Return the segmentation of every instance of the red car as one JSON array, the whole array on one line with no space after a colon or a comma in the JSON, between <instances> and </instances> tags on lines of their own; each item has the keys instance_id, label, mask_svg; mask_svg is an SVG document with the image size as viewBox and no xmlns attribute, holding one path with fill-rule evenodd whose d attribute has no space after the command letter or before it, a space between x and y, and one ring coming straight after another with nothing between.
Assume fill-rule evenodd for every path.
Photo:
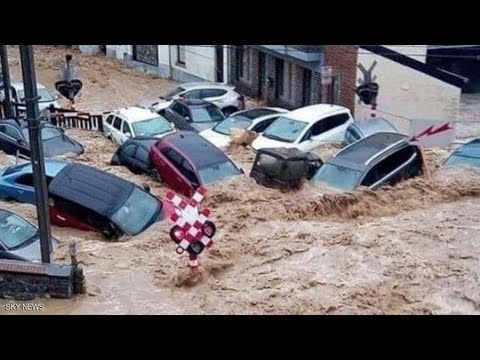
<instances>
[{"instance_id":1,"label":"red car","mask_svg":"<svg viewBox=\"0 0 480 360\"><path fill-rule=\"evenodd\" d=\"M150 164L153 175L164 182L173 190L187 197L191 197L199 187L225 180L232 177L242 175L244 172L223 152L208 141L196 133L181 131L166 136L152 146L149 155Z\"/></svg>"}]
</instances>

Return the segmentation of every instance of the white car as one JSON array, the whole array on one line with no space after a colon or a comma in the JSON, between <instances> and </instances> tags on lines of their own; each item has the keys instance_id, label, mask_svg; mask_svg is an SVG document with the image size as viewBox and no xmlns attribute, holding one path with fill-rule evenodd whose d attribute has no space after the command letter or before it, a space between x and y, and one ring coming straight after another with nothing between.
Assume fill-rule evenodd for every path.
<instances>
[{"instance_id":1,"label":"white car","mask_svg":"<svg viewBox=\"0 0 480 360\"><path fill-rule=\"evenodd\" d=\"M145 100L140 103L139 106L152 109L157 112L164 110L171 104L171 101L182 98L192 100L205 100L216 105L228 116L233 113L245 109L245 97L235 91L235 86L226 84L203 82L197 82L195 83L185 83L175 88L168 93L158 98Z\"/></svg>"},{"instance_id":2,"label":"white car","mask_svg":"<svg viewBox=\"0 0 480 360\"><path fill-rule=\"evenodd\" d=\"M252 146L255 151L260 149L269 148L296 148L303 151L308 152L322 144L337 143L341 143L344 139L346 130L350 124L355 122L349 109L335 105L320 104L306 107L293 111L281 117L253 142Z\"/></svg>"},{"instance_id":3,"label":"white car","mask_svg":"<svg viewBox=\"0 0 480 360\"><path fill-rule=\"evenodd\" d=\"M40 83L37 83L37 93L39 97L38 103L39 107L39 111L41 112L53 105L56 108L60 108L60 104L58 102L59 96ZM11 84L11 97L13 101L19 104L25 104L25 97L24 86L23 82L15 82ZM4 88L3 83L0 87L0 95L1 99L4 99Z\"/></svg>"},{"instance_id":4,"label":"white car","mask_svg":"<svg viewBox=\"0 0 480 360\"><path fill-rule=\"evenodd\" d=\"M230 134L233 129L243 129L256 132L256 133L261 134L279 118L283 114L288 113L288 110L280 108L258 108L256 109L242 111L235 113L212 128L201 132L200 135L219 148L224 148L229 146L231 142Z\"/></svg>"},{"instance_id":5,"label":"white car","mask_svg":"<svg viewBox=\"0 0 480 360\"><path fill-rule=\"evenodd\" d=\"M174 126L163 117L151 110L137 107L128 107L107 114L103 116L104 130L104 135L119 145L121 145L129 139L136 137L152 137L161 138L171 133L175 132Z\"/></svg>"}]
</instances>

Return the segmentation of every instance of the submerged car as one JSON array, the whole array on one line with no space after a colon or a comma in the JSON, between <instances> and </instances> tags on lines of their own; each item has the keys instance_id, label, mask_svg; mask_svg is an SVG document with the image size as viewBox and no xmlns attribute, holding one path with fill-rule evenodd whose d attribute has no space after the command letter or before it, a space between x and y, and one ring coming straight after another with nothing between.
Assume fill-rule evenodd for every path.
<instances>
[{"instance_id":1,"label":"submerged car","mask_svg":"<svg viewBox=\"0 0 480 360\"><path fill-rule=\"evenodd\" d=\"M113 166L126 166L133 174L147 174L151 175L155 172L150 161L150 152L152 148L159 140L158 138L142 137L135 138L130 139L121 146L118 149L112 158L110 164Z\"/></svg>"},{"instance_id":2,"label":"submerged car","mask_svg":"<svg viewBox=\"0 0 480 360\"><path fill-rule=\"evenodd\" d=\"M109 113L104 116L104 135L119 145L121 145L129 139L137 137L155 137L159 138L175 131L175 129L167 119L160 115L152 111L138 107L128 107Z\"/></svg>"},{"instance_id":3,"label":"submerged car","mask_svg":"<svg viewBox=\"0 0 480 360\"><path fill-rule=\"evenodd\" d=\"M100 231L108 238L117 238L123 235L134 236L146 230L154 223L164 218L165 211L170 212L169 208L164 209L162 202L147 191L128 181L106 172L84 165L48 160L45 163L50 203L50 216L52 223L59 226L75 228L88 231ZM33 185L32 168L31 164L26 164L10 168L0 173L0 199L11 200L33 204L36 202Z\"/></svg>"},{"instance_id":4,"label":"submerged car","mask_svg":"<svg viewBox=\"0 0 480 360\"><path fill-rule=\"evenodd\" d=\"M192 196L199 187L219 182L243 174L243 170L238 167L226 154L202 137L195 133L182 131L166 136L158 142L151 148L150 159L152 165L154 176L163 181L172 189L186 196Z\"/></svg>"},{"instance_id":5,"label":"submerged car","mask_svg":"<svg viewBox=\"0 0 480 360\"><path fill-rule=\"evenodd\" d=\"M421 153L418 147L411 144L408 137L400 134L392 133L377 133L354 143L339 152L330 160L323 165L313 178L313 182L322 183L335 190L348 192L360 187L374 189L387 185L392 186L403 180L418 176L423 173L423 161Z\"/></svg>"},{"instance_id":6,"label":"submerged car","mask_svg":"<svg viewBox=\"0 0 480 360\"><path fill-rule=\"evenodd\" d=\"M213 104L203 100L175 100L170 107L159 113L166 117L177 129L191 131L199 133L200 132L211 128L226 119L220 108Z\"/></svg>"},{"instance_id":7,"label":"submerged car","mask_svg":"<svg viewBox=\"0 0 480 360\"><path fill-rule=\"evenodd\" d=\"M4 209L0 209L0 259L20 260L22 261L41 262L41 251L39 230L33 225L25 219L18 215Z\"/></svg>"},{"instance_id":8,"label":"submerged car","mask_svg":"<svg viewBox=\"0 0 480 360\"><path fill-rule=\"evenodd\" d=\"M27 121L21 120L13 120L9 119L0 121L0 150L10 155L16 155L17 153L29 157L31 156L29 131ZM63 129L51 125L46 122L41 122L41 136L45 158L69 154L80 155L84 153L84 147L78 142L67 136Z\"/></svg>"},{"instance_id":9,"label":"submerged car","mask_svg":"<svg viewBox=\"0 0 480 360\"><path fill-rule=\"evenodd\" d=\"M232 115L212 128L201 132L200 135L219 148L230 146L231 141L230 137L233 129L240 129L252 131L258 134L262 134L270 126L283 114L287 113L288 110L277 108L259 108L255 109L238 112Z\"/></svg>"},{"instance_id":10,"label":"submerged car","mask_svg":"<svg viewBox=\"0 0 480 360\"><path fill-rule=\"evenodd\" d=\"M41 112L53 106L55 108L60 108L60 104L58 102L59 97L46 87L38 82L37 84L37 93L39 97L38 103L39 111ZM11 85L11 96L12 100L18 104L25 105L25 95L24 86L23 82L13 82ZM3 85L0 88L0 95L3 99L5 89Z\"/></svg>"},{"instance_id":11,"label":"submerged car","mask_svg":"<svg viewBox=\"0 0 480 360\"><path fill-rule=\"evenodd\" d=\"M345 134L345 138L343 144L345 146L349 145L359 140L367 137L376 133L394 133L398 132L396 128L387 120L382 118L375 118L362 121L356 121L350 125L347 129Z\"/></svg>"},{"instance_id":12,"label":"submerged car","mask_svg":"<svg viewBox=\"0 0 480 360\"><path fill-rule=\"evenodd\" d=\"M321 104L306 107L293 111L279 118L261 135L253 142L252 147L255 151L267 148L296 148L303 151L308 152L323 144L334 143L340 143L344 140L346 129L353 121L350 110L341 106Z\"/></svg>"},{"instance_id":13,"label":"submerged car","mask_svg":"<svg viewBox=\"0 0 480 360\"><path fill-rule=\"evenodd\" d=\"M157 98L142 101L139 106L150 108L157 112L162 110L169 106L171 101L183 98L185 99L198 100L206 100L218 106L227 115L245 109L245 98L235 90L235 86L224 84L205 82L199 82L195 83L185 83L175 88L166 94Z\"/></svg>"},{"instance_id":14,"label":"submerged car","mask_svg":"<svg viewBox=\"0 0 480 360\"><path fill-rule=\"evenodd\" d=\"M462 166L469 167L480 168L480 138L472 141L462 146L458 149L449 157L445 163L445 166Z\"/></svg>"}]
</instances>

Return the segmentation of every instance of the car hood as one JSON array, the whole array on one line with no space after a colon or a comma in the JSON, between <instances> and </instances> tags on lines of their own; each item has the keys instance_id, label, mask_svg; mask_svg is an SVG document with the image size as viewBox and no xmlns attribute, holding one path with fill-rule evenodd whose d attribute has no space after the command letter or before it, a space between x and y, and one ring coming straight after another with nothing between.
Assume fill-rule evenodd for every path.
<instances>
[{"instance_id":1,"label":"car hood","mask_svg":"<svg viewBox=\"0 0 480 360\"><path fill-rule=\"evenodd\" d=\"M65 155L70 154L79 155L83 153L84 149L82 145L67 136L62 136L53 139L47 140L43 142L44 154L47 157L51 157Z\"/></svg>"},{"instance_id":2,"label":"car hood","mask_svg":"<svg viewBox=\"0 0 480 360\"><path fill-rule=\"evenodd\" d=\"M41 262L42 260L41 251L40 240L38 237L38 239L27 246L13 251L9 251L10 253L25 259L32 262ZM54 238L52 238L52 244L54 249L56 248L58 244L58 240Z\"/></svg>"},{"instance_id":3,"label":"car hood","mask_svg":"<svg viewBox=\"0 0 480 360\"><path fill-rule=\"evenodd\" d=\"M252 149L257 150L268 148L296 148L297 144L293 143L283 142L267 138L263 136L259 136L252 144Z\"/></svg>"},{"instance_id":4,"label":"car hood","mask_svg":"<svg viewBox=\"0 0 480 360\"><path fill-rule=\"evenodd\" d=\"M201 136L210 142L217 147L220 148L226 147L230 145L231 141L230 137L226 135L221 134L211 129L207 129L209 130L202 131L199 136Z\"/></svg>"}]
</instances>

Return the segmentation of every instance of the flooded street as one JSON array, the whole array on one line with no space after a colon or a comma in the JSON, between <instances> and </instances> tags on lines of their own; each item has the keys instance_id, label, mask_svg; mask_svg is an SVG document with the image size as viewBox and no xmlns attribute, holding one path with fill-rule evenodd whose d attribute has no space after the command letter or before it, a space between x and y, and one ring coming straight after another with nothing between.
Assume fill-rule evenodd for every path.
<instances>
[{"instance_id":1,"label":"flooded street","mask_svg":"<svg viewBox=\"0 0 480 360\"><path fill-rule=\"evenodd\" d=\"M322 194L322 190L306 184L301 191L286 193L261 187L248 178L234 179L209 190L206 205L212 208L218 231L214 247L201 256L202 274L193 276L187 268L187 258L176 255L175 246L169 237L170 224L158 223L137 237L109 243L98 234L63 228L52 227L53 235L61 242L55 252L55 261L68 263L68 245L72 240L78 243L80 260L87 280L87 294L70 300L37 299L33 303L42 303L46 308L38 314L480 314L480 224L480 173L472 170L438 169L431 180L413 179L393 188L382 189L376 192L362 190L352 194ZM135 104L142 99L157 95L174 86L173 82L155 78L140 71L125 68L120 62L102 57L88 57L74 53L85 85L77 107L83 110L102 111ZM68 134L86 145L86 153L75 160L116 174L139 184L148 183L156 196L163 197L167 189L147 176L132 175L126 168L111 167L109 163L116 147L100 134L77 130L67 130ZM464 139L480 135L480 95L466 95L457 117L457 138ZM53 90L58 68L67 51L38 46L36 50L38 80ZM237 147L229 150L229 155L249 173L254 157L248 149ZM0 207L16 212L32 221L36 220L35 208L30 205L1 202ZM434 169L448 156L448 150L427 150L427 155ZM10 53L13 76L20 81L18 55L12 47ZM337 150L331 146L316 150L325 159ZM1 167L14 163L14 159L0 152ZM0 300L0 315L9 314L4 305L13 301Z\"/></svg>"}]
</instances>

